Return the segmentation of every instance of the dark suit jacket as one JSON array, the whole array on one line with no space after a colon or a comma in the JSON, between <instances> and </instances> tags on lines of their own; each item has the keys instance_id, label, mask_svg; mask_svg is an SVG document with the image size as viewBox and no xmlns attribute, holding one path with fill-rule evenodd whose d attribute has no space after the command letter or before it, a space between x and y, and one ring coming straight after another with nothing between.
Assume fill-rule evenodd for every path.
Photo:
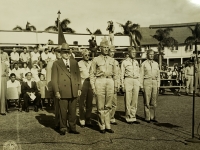
<instances>
[{"instance_id":1,"label":"dark suit jacket","mask_svg":"<svg viewBox=\"0 0 200 150\"><path fill-rule=\"evenodd\" d=\"M75 59L71 58L70 59L70 72L68 71L66 66L64 63L63 59L60 59L54 62L52 68L52 73L51 78L53 90L54 93L59 92L61 96L61 98L69 98L78 97L78 90L81 90L81 80L80 73L77 61Z\"/></svg>"},{"instance_id":2,"label":"dark suit jacket","mask_svg":"<svg viewBox=\"0 0 200 150\"><path fill-rule=\"evenodd\" d=\"M31 87L28 87L30 86L26 83L28 82L22 82L21 92L23 95L27 92L35 92L35 93L39 92L38 87L37 89L37 85L35 81L32 81L31 83Z\"/></svg>"}]
</instances>

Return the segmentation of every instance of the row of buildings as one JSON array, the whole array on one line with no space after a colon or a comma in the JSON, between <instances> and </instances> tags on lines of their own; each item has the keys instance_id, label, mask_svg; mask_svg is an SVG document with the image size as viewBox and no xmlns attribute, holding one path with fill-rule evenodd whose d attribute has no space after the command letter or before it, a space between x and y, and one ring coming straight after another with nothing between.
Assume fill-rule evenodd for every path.
<instances>
[{"instance_id":1,"label":"row of buildings","mask_svg":"<svg viewBox=\"0 0 200 150\"><path fill-rule=\"evenodd\" d=\"M184 42L187 37L192 35L191 30L186 26L193 26L197 23L187 23L185 24L179 24L157 25L152 25L148 27L141 27L139 30L143 37L141 41L141 49L142 53L141 53L139 58L138 58L140 62L146 58L146 54L145 51L150 48L156 51L158 51L157 47L158 41L152 37L157 29L161 28L165 28L169 27L174 29L173 30L170 35L178 41L179 45L177 49L172 50L165 47L164 52L165 53L163 61L169 65L169 66L173 66L175 64L181 64L188 59L192 55L194 50L194 46L190 46L189 49L185 50L185 44ZM58 34L51 32L52 33L41 31L32 32L16 31L6 31L0 30L0 47L4 47L5 51L11 51L13 47L19 47L28 46L26 47L37 45L35 44L42 46L48 43L49 38L54 44L50 46L56 46L58 39ZM88 40L91 39L91 35L87 34L81 34L78 33L74 34L64 34L66 40L69 45L73 47L77 47L79 49L84 48L88 48ZM114 39L114 44L117 50L116 58L120 60L124 58L128 47L130 46L130 41L129 36L123 35L116 35ZM96 35L96 39L98 46L100 42L101 42L102 38L109 36L107 35ZM198 45L198 50L200 50L200 45Z\"/></svg>"}]
</instances>

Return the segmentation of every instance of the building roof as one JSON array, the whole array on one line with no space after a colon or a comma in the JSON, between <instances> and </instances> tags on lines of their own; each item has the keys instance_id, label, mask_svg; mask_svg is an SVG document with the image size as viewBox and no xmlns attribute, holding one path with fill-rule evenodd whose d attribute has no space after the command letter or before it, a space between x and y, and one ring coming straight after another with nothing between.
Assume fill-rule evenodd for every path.
<instances>
[{"instance_id":1,"label":"building roof","mask_svg":"<svg viewBox=\"0 0 200 150\"><path fill-rule=\"evenodd\" d=\"M153 28L151 29L147 27L141 27L139 30L141 33L143 37L143 39L141 41L141 45L153 45L158 44L158 41L152 37L155 33L158 28L157 29ZM187 27L175 27L177 28L170 27L174 30L170 33L171 34L169 35L177 40L179 44L183 44L185 40L188 36L192 36L191 30Z\"/></svg>"}]
</instances>

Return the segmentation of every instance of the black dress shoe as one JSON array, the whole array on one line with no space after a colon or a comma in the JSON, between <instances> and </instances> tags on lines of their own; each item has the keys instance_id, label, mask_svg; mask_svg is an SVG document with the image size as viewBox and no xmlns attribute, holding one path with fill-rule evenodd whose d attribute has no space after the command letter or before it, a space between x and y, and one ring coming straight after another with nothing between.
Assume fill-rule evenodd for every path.
<instances>
[{"instance_id":1,"label":"black dress shoe","mask_svg":"<svg viewBox=\"0 0 200 150\"><path fill-rule=\"evenodd\" d=\"M115 125L117 125L117 122L110 122L110 124Z\"/></svg>"},{"instance_id":2,"label":"black dress shoe","mask_svg":"<svg viewBox=\"0 0 200 150\"><path fill-rule=\"evenodd\" d=\"M60 135L65 135L66 131L61 130L60 133Z\"/></svg>"},{"instance_id":3,"label":"black dress shoe","mask_svg":"<svg viewBox=\"0 0 200 150\"><path fill-rule=\"evenodd\" d=\"M115 132L111 129L105 129L106 132L110 133L114 133Z\"/></svg>"},{"instance_id":4,"label":"black dress shoe","mask_svg":"<svg viewBox=\"0 0 200 150\"><path fill-rule=\"evenodd\" d=\"M38 112L38 107L36 105L34 108L35 113L36 112Z\"/></svg>"},{"instance_id":5,"label":"black dress shoe","mask_svg":"<svg viewBox=\"0 0 200 150\"><path fill-rule=\"evenodd\" d=\"M138 121L133 121L132 124L140 124L140 122Z\"/></svg>"},{"instance_id":6,"label":"black dress shoe","mask_svg":"<svg viewBox=\"0 0 200 150\"><path fill-rule=\"evenodd\" d=\"M150 120L144 120L148 123L150 123Z\"/></svg>"},{"instance_id":7,"label":"black dress shoe","mask_svg":"<svg viewBox=\"0 0 200 150\"><path fill-rule=\"evenodd\" d=\"M6 115L6 113L1 113L1 115Z\"/></svg>"},{"instance_id":8,"label":"black dress shoe","mask_svg":"<svg viewBox=\"0 0 200 150\"><path fill-rule=\"evenodd\" d=\"M100 133L105 134L105 130L100 130Z\"/></svg>"},{"instance_id":9,"label":"black dress shoe","mask_svg":"<svg viewBox=\"0 0 200 150\"><path fill-rule=\"evenodd\" d=\"M80 132L71 130L70 129L69 133L74 134L80 134Z\"/></svg>"},{"instance_id":10,"label":"black dress shoe","mask_svg":"<svg viewBox=\"0 0 200 150\"><path fill-rule=\"evenodd\" d=\"M157 123L158 121L154 119L150 121Z\"/></svg>"},{"instance_id":11,"label":"black dress shoe","mask_svg":"<svg viewBox=\"0 0 200 150\"><path fill-rule=\"evenodd\" d=\"M57 131L61 128L59 126L55 126L54 129L55 130Z\"/></svg>"},{"instance_id":12,"label":"black dress shoe","mask_svg":"<svg viewBox=\"0 0 200 150\"><path fill-rule=\"evenodd\" d=\"M92 127L94 126L90 123L85 124L86 127Z\"/></svg>"},{"instance_id":13,"label":"black dress shoe","mask_svg":"<svg viewBox=\"0 0 200 150\"><path fill-rule=\"evenodd\" d=\"M86 126L84 125L80 125L81 128L84 128Z\"/></svg>"}]
</instances>

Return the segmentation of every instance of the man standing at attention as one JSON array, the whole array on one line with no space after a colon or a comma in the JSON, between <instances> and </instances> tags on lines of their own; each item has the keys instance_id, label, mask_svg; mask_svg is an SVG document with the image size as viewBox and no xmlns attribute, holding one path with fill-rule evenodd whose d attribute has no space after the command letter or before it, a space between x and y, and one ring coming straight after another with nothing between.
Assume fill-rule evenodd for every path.
<instances>
[{"instance_id":1,"label":"man standing at attention","mask_svg":"<svg viewBox=\"0 0 200 150\"><path fill-rule=\"evenodd\" d=\"M80 133L76 131L76 111L77 97L81 95L81 81L79 68L78 64L76 60L70 58L70 49L68 44L64 43L63 42L61 49L61 54L62 58L57 61L54 62L52 68L52 76L51 76L53 91L55 95L55 96L59 102L60 118L60 135L64 135L67 131L67 120L69 124L69 133L78 134Z\"/></svg>"},{"instance_id":2,"label":"man standing at attention","mask_svg":"<svg viewBox=\"0 0 200 150\"><path fill-rule=\"evenodd\" d=\"M92 64L90 70L90 81L92 88L93 92L96 96L97 102L97 108L99 119L98 123L100 128L100 133L104 133L106 132L113 133L115 132L111 129L110 120L110 111L112 107L112 103L113 97L115 92L117 92L117 68L114 59L108 56L109 47L107 39L106 41L104 38L100 44L101 54L93 59Z\"/></svg>"},{"instance_id":3,"label":"man standing at attention","mask_svg":"<svg viewBox=\"0 0 200 150\"><path fill-rule=\"evenodd\" d=\"M158 63L153 60L154 58L154 51L151 49L150 48L147 52L147 60L146 60L141 64L140 73L140 79L141 91L143 92L144 100L144 107L145 119L147 123L150 123L150 121L155 122L157 122L155 114L156 103L158 95L158 93L160 85L160 72Z\"/></svg>"},{"instance_id":4,"label":"man standing at attention","mask_svg":"<svg viewBox=\"0 0 200 150\"><path fill-rule=\"evenodd\" d=\"M111 110L110 115L110 123L113 125L117 125L117 123L114 117L117 107L117 92L115 92L113 97ZM117 68L117 85L116 85L118 89L116 90L119 90L120 86L120 70L119 63L116 59L115 61ZM114 58L115 50L115 46L111 45L109 48L109 56L112 58Z\"/></svg>"},{"instance_id":5,"label":"man standing at attention","mask_svg":"<svg viewBox=\"0 0 200 150\"><path fill-rule=\"evenodd\" d=\"M82 87L82 92L79 101L79 112L80 116L79 119L81 127L88 126L86 127L90 127L92 126L90 118L91 118L92 106L93 94L90 82L89 76L89 72L91 64L91 61L89 61L89 54L90 52L86 49L85 48L82 52L82 57L84 58L80 61L78 63L80 71Z\"/></svg>"},{"instance_id":6,"label":"man standing at attention","mask_svg":"<svg viewBox=\"0 0 200 150\"><path fill-rule=\"evenodd\" d=\"M140 80L139 65L137 60L135 60L136 55L136 51L135 48L131 47L127 49L129 50L128 51L129 57L124 60L121 65L121 77L122 87L122 91L125 92L125 105L126 119L127 123L132 124L132 123L137 124L141 123L140 122L136 121L136 116L138 100L138 96L140 87Z\"/></svg>"}]
</instances>

